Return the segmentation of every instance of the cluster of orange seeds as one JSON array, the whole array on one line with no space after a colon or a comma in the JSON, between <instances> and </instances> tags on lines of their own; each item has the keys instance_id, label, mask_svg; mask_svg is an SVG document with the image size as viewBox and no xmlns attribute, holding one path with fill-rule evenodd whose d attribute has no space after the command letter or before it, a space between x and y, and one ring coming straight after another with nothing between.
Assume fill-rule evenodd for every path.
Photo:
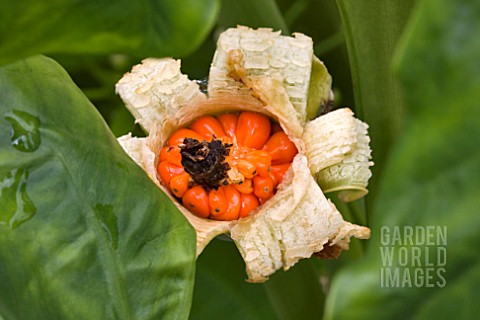
<instances>
[{"instance_id":1,"label":"cluster of orange seeds","mask_svg":"<svg viewBox=\"0 0 480 320\"><path fill-rule=\"evenodd\" d=\"M277 123L271 121L267 116L257 113L244 111L240 113L227 113L214 116L209 115L198 118L187 128L182 128L173 133L167 141L167 146L160 149L157 171L159 177L168 190L176 197L181 200L184 206L199 217L217 220L234 220L248 216L250 212L272 197L298 151L295 145L288 137ZM217 188L197 183L194 175L187 172L184 150L186 141L202 142L206 144L217 139L228 149L224 158L225 176L219 183Z\"/></svg>"}]
</instances>

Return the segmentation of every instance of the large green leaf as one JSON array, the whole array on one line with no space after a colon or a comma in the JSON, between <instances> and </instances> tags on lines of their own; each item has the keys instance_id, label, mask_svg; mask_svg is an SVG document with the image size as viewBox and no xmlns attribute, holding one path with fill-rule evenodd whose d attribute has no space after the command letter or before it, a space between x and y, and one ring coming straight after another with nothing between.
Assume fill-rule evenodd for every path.
<instances>
[{"instance_id":1,"label":"large green leaf","mask_svg":"<svg viewBox=\"0 0 480 320\"><path fill-rule=\"evenodd\" d=\"M478 212L480 205L480 151L478 140L480 133L480 109L478 105L480 85L480 2L466 0L425 0L418 3L400 50L397 68L404 88L408 109L407 126L392 155L383 179L376 208L370 249L364 262L341 272L335 281L327 304L326 319L475 319L480 312L479 296L480 278L480 255L478 249L480 245L480 216ZM388 270L399 272L400 282L383 277ZM396 250L390 266L385 250ZM422 243L422 233L431 234L430 243ZM405 278L407 272L412 280ZM413 238L408 236L413 229Z\"/></svg>"},{"instance_id":2,"label":"large green leaf","mask_svg":"<svg viewBox=\"0 0 480 320\"><path fill-rule=\"evenodd\" d=\"M123 151L97 112L61 68L50 59L38 56L0 68L0 314L6 319L135 319L186 318L189 312L193 287L195 255L195 236L191 227L168 199Z\"/></svg>"},{"instance_id":3,"label":"large green leaf","mask_svg":"<svg viewBox=\"0 0 480 320\"><path fill-rule=\"evenodd\" d=\"M85 1L71 0L52 1L42 0L7 0L0 3L0 64L33 54L42 53L129 53L139 57L154 56L176 56L188 54L199 45L208 34L214 24L219 7L219 0L188 0L180 1L158 0L141 0L137 1L123 0L116 1L102 0L89 0Z\"/></svg>"},{"instance_id":4,"label":"large green leaf","mask_svg":"<svg viewBox=\"0 0 480 320\"><path fill-rule=\"evenodd\" d=\"M369 186L370 194L368 202L376 196L376 187L391 147L397 138L402 126L404 115L404 107L401 96L401 90L391 70L392 59L397 41L401 34L410 11L413 0L371 0L367 1L349 0L336 0L340 12L350 60L355 99L355 109L358 117L368 123L371 140L372 154L375 165L372 169L373 175Z\"/></svg>"}]
</instances>

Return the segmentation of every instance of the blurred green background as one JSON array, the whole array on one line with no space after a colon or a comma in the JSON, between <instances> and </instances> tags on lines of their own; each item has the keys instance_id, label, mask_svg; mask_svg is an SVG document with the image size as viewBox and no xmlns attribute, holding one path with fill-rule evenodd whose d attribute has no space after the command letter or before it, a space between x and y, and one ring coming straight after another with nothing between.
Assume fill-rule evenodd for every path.
<instances>
[{"instance_id":1,"label":"blurred green background","mask_svg":"<svg viewBox=\"0 0 480 320\"><path fill-rule=\"evenodd\" d=\"M207 78L218 35L227 28L239 25L274 28L285 34L300 32L313 37L315 54L324 61L333 79L336 107L350 106L358 117L369 124L375 166L367 198L349 204L334 201L347 220L372 227L372 239L365 242L353 241L350 250L334 261L303 260L287 272L279 271L266 284L247 284L242 259L233 243L215 239L198 259L190 319L470 319L478 317L480 306L476 301L480 296L480 214L480 123L480 2L473 0L336 0L261 0L145 1L133 2L125 0L112 3L108 1L23 1L3 0L0 6L0 63L4 64L37 53L43 53L58 61L100 112L116 137L131 132L138 136L144 135L113 90L116 82L135 65L148 56L171 56L182 60L182 71L192 79ZM382 264L380 231L385 225L390 228L409 226L446 226L448 231L446 286L433 288L404 286L384 287L379 283ZM393 244L392 247L412 250L410 245Z\"/></svg>"}]
</instances>

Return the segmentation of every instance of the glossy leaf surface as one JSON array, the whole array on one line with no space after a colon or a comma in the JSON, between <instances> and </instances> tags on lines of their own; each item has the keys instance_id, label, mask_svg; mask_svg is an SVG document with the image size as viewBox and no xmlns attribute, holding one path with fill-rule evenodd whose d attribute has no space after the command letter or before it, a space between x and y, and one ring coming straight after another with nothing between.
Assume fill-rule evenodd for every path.
<instances>
[{"instance_id":1,"label":"glossy leaf surface","mask_svg":"<svg viewBox=\"0 0 480 320\"><path fill-rule=\"evenodd\" d=\"M195 235L191 227L168 199L123 151L98 113L61 67L48 58L37 56L0 68L0 314L6 319L137 319L186 318L189 312L193 287L195 256Z\"/></svg>"}]
</instances>

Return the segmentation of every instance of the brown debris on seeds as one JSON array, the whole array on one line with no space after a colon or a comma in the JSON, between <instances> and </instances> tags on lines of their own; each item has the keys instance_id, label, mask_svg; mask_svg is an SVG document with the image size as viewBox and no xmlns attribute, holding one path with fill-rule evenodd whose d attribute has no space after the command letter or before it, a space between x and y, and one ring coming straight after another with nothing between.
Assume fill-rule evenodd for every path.
<instances>
[{"instance_id":1,"label":"brown debris on seeds","mask_svg":"<svg viewBox=\"0 0 480 320\"><path fill-rule=\"evenodd\" d=\"M229 155L231 144L223 143L219 140L214 139L210 142L204 141L199 141L193 138L186 138L180 147L181 151L182 160L181 162L185 170L197 184L201 185L207 189L218 189L227 178L227 171L230 170L230 165L225 161L225 157Z\"/></svg>"}]
</instances>

